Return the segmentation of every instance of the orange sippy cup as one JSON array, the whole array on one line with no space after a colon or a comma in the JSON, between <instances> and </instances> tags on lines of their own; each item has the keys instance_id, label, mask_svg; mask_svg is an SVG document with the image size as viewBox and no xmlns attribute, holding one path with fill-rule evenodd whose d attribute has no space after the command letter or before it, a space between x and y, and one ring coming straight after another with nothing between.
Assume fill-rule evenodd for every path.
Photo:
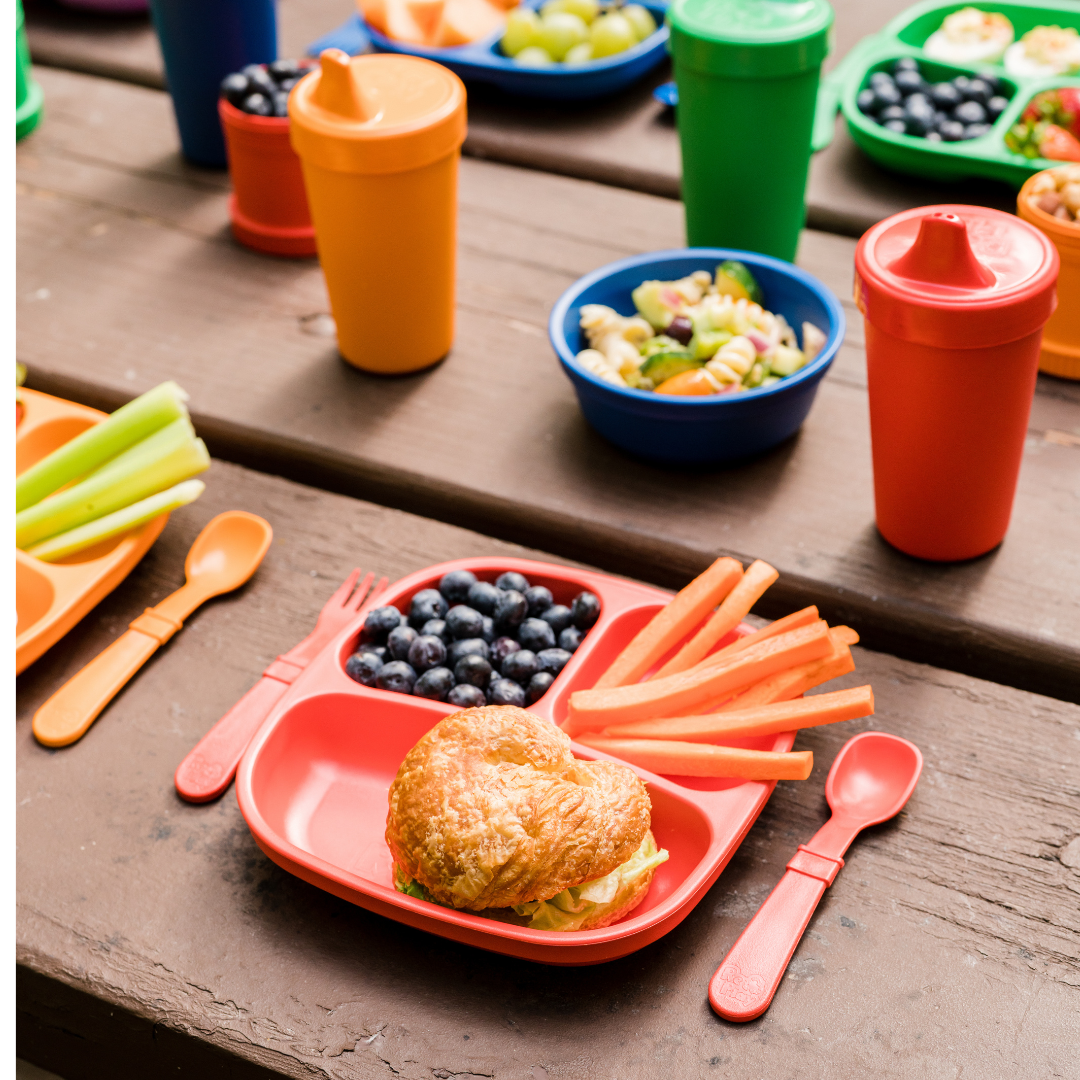
<instances>
[{"instance_id":1,"label":"orange sippy cup","mask_svg":"<svg viewBox=\"0 0 1080 1080\"><path fill-rule=\"evenodd\" d=\"M466 129L466 92L459 78L446 68L425 59L395 54L372 54L351 58L339 49L322 52L319 69L297 84L289 99L291 142L300 158L320 258L337 327L339 351L349 363L367 372L402 375L431 366L446 355L453 341L458 163Z\"/></svg>"}]
</instances>

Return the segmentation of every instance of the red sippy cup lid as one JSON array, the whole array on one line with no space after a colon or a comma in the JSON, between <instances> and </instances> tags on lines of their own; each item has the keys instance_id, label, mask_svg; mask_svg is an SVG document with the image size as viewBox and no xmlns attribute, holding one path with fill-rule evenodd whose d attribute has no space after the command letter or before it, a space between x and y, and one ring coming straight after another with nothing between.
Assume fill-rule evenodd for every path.
<instances>
[{"instance_id":1,"label":"red sippy cup lid","mask_svg":"<svg viewBox=\"0 0 1080 1080\"><path fill-rule=\"evenodd\" d=\"M942 348L974 348L1005 344L1040 330L1054 310L1059 262L1057 250L1044 234L1019 218L989 208L959 205L942 205L908 210L876 224L862 236L856 251L855 300L870 324L899 339Z\"/></svg>"}]
</instances>

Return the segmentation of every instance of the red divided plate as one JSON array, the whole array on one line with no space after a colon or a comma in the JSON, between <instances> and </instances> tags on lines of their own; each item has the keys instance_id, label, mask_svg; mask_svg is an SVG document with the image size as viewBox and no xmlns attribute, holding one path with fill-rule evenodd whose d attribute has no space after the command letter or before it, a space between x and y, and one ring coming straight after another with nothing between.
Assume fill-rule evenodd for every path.
<instances>
[{"instance_id":1,"label":"red divided plate","mask_svg":"<svg viewBox=\"0 0 1080 1080\"><path fill-rule=\"evenodd\" d=\"M584 965L612 960L636 951L668 933L686 917L723 870L772 793L775 782L661 776L636 768L652 796L652 832L671 857L658 868L645 901L623 920L606 928L574 932L535 931L429 903L394 890L391 856L384 839L388 788L405 756L423 734L456 709L451 705L362 686L345 675L344 663L354 649L363 620L358 619L336 637L304 671L264 723L245 754L236 776L239 806L259 846L277 864L306 881L362 907L417 928L481 948L549 964ZM592 684L638 631L670 600L670 593L609 576L561 566L518 559L473 558L445 563L406 577L388 589L381 601L404 610L417 590L434 587L449 570L467 569L489 582L508 569L521 572L533 584L549 587L557 603L568 604L579 591L590 590L601 599L601 615L550 689L530 710L558 723L566 716L569 693ZM734 745L780 751L791 749L794 732L738 741ZM574 742L573 753L584 759L614 759Z\"/></svg>"}]
</instances>

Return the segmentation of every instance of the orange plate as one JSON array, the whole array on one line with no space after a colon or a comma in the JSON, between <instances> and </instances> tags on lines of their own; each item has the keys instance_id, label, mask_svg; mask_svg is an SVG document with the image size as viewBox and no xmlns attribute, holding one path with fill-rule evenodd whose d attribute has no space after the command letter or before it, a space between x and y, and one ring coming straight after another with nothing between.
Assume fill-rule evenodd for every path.
<instances>
[{"instance_id":1,"label":"orange plate","mask_svg":"<svg viewBox=\"0 0 1080 1080\"><path fill-rule=\"evenodd\" d=\"M432 933L492 951L550 964L583 965L617 959L654 941L680 924L715 881L770 797L776 781L666 777L635 769L648 785L653 805L652 827L658 843L670 852L670 860L658 868L645 901L624 920L603 929L561 933L523 928L429 903L397 892L392 884L392 860L384 838L388 788L406 754L425 732L456 709L451 705L362 686L345 675L344 663L355 648L363 620L358 618L334 638L291 686L250 744L236 776L239 806L259 846L277 864L306 881L369 910ZM550 588L557 603L567 604L583 588L595 592L602 604L601 616L545 696L529 709L555 722L564 718L570 692L593 684L627 642L671 598L669 593L601 574L520 559L473 558L430 567L391 585L380 601L403 609L418 590L434 586L451 569L468 569L489 582L506 570L520 571L533 584ZM765 738L733 740L733 745L788 751L795 738L791 732ZM575 743L574 752L580 758L618 760ZM732 633L717 648L735 639Z\"/></svg>"},{"instance_id":2,"label":"orange plate","mask_svg":"<svg viewBox=\"0 0 1080 1080\"><path fill-rule=\"evenodd\" d=\"M17 606L16 673L20 673L66 633L129 574L166 525L168 514L163 514L143 526L54 563L46 563L16 548L16 602ZM16 431L16 476L40 459L87 428L105 419L108 414L25 388L21 390L23 409Z\"/></svg>"}]
</instances>

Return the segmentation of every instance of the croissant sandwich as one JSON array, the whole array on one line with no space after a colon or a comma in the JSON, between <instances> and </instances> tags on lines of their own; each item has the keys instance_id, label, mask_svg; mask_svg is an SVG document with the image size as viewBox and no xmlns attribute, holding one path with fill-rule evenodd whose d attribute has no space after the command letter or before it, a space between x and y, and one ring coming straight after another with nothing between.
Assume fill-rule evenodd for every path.
<instances>
[{"instance_id":1,"label":"croissant sandwich","mask_svg":"<svg viewBox=\"0 0 1080 1080\"><path fill-rule=\"evenodd\" d=\"M658 849L651 831L651 803L644 785L629 767L609 762L587 762L572 757L569 738L555 725L514 706L487 706L465 710L445 718L423 737L407 755L390 787L386 839L395 861L396 886L400 891L458 909L495 914L494 908L527 918L529 927L552 930L581 930L606 926L622 918L645 898L656 867L668 859L668 852Z\"/></svg>"}]
</instances>

